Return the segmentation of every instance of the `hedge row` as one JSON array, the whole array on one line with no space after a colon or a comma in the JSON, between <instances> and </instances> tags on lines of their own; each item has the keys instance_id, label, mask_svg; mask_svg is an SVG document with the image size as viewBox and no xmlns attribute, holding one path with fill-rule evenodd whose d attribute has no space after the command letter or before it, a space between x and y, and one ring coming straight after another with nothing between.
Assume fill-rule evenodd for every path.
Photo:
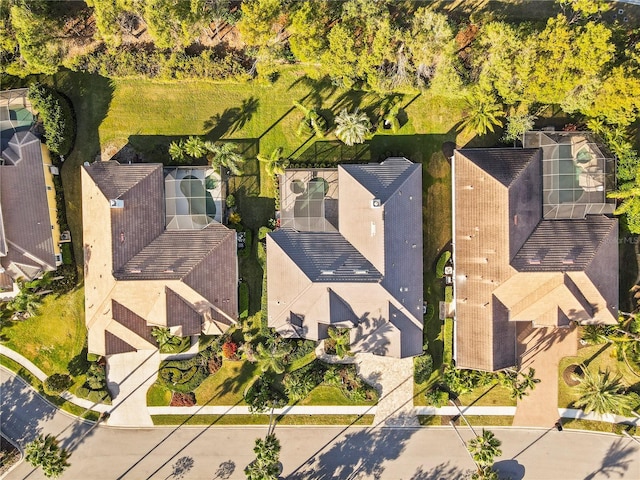
<instances>
[{"instance_id":1,"label":"hedge row","mask_svg":"<svg viewBox=\"0 0 640 480\"><path fill-rule=\"evenodd\" d=\"M173 391L181 392L185 393L194 391L209 375L206 362L202 355L198 355L186 360L173 360L162 362L159 371L158 382Z\"/></svg>"},{"instance_id":2,"label":"hedge row","mask_svg":"<svg viewBox=\"0 0 640 480\"><path fill-rule=\"evenodd\" d=\"M439 257L436 267L436 275L439 279L440 278L444 276L444 270L447 263L451 257L451 252L447 250Z\"/></svg>"},{"instance_id":3,"label":"hedge row","mask_svg":"<svg viewBox=\"0 0 640 480\"><path fill-rule=\"evenodd\" d=\"M41 121L42 121L45 133L46 145L53 154L66 155L70 152L73 145L75 133L75 124L73 111L69 102L57 92L43 85L35 83L30 85L28 93L28 97L38 114Z\"/></svg>"},{"instance_id":4,"label":"hedge row","mask_svg":"<svg viewBox=\"0 0 640 480\"><path fill-rule=\"evenodd\" d=\"M209 49L196 56L187 55L183 52L165 52L142 46L129 45L113 50L109 50L103 47L91 53L79 55L70 59L65 65L72 70L98 74L112 78L149 78L167 80L181 80L200 79L245 81L250 79L247 66L248 60L234 51L219 53Z\"/></svg>"},{"instance_id":5,"label":"hedge row","mask_svg":"<svg viewBox=\"0 0 640 480\"><path fill-rule=\"evenodd\" d=\"M249 309L249 288L247 283L244 282L239 285L239 318L243 319L248 317Z\"/></svg>"}]
</instances>

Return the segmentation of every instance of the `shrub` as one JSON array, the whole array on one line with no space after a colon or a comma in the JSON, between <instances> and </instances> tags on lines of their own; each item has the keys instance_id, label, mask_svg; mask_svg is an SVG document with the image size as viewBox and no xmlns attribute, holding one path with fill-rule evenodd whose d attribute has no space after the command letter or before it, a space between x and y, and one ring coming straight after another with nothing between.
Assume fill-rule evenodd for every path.
<instances>
[{"instance_id":1,"label":"shrub","mask_svg":"<svg viewBox=\"0 0 640 480\"><path fill-rule=\"evenodd\" d=\"M269 374L263 374L248 388L245 394L245 400L249 406L250 413L262 413L271 408L280 408L284 406L288 403L288 399L285 394L276 388L275 382L273 376Z\"/></svg>"},{"instance_id":2,"label":"shrub","mask_svg":"<svg viewBox=\"0 0 640 480\"><path fill-rule=\"evenodd\" d=\"M106 376L104 368L96 363L92 363L89 368L86 375L86 383L88 387L92 390L103 390L106 385Z\"/></svg>"},{"instance_id":3,"label":"shrub","mask_svg":"<svg viewBox=\"0 0 640 480\"><path fill-rule=\"evenodd\" d=\"M77 286L77 270L75 265L64 265L64 264L56 269L55 276L56 280L51 283L51 289L57 294L67 293Z\"/></svg>"},{"instance_id":4,"label":"shrub","mask_svg":"<svg viewBox=\"0 0 640 480\"><path fill-rule=\"evenodd\" d=\"M445 405L449 402L449 395L447 391L443 389L436 385L425 393L425 397L428 404L433 406L439 408Z\"/></svg>"},{"instance_id":5,"label":"shrub","mask_svg":"<svg viewBox=\"0 0 640 480\"><path fill-rule=\"evenodd\" d=\"M47 147L54 153L62 155L67 155L70 151L72 147L74 136L74 119L72 110L67 100L55 91L38 83L30 85L28 94L28 98L38 112L44 128Z\"/></svg>"},{"instance_id":6,"label":"shrub","mask_svg":"<svg viewBox=\"0 0 640 480\"><path fill-rule=\"evenodd\" d=\"M271 232L272 230L271 228L266 226L263 226L259 228L258 235L258 240L263 240L266 238L267 234Z\"/></svg>"},{"instance_id":7,"label":"shrub","mask_svg":"<svg viewBox=\"0 0 640 480\"><path fill-rule=\"evenodd\" d=\"M194 392L173 392L170 404L170 406L194 406L196 403L196 398Z\"/></svg>"},{"instance_id":8,"label":"shrub","mask_svg":"<svg viewBox=\"0 0 640 480\"><path fill-rule=\"evenodd\" d=\"M449 303L453 302L453 287L451 286L446 286L444 291L445 297L444 301L447 303Z\"/></svg>"},{"instance_id":9,"label":"shrub","mask_svg":"<svg viewBox=\"0 0 640 480\"><path fill-rule=\"evenodd\" d=\"M173 391L184 392L194 391L208 375L207 364L207 359L202 355L197 355L187 360L173 360L162 362L158 374L158 382Z\"/></svg>"},{"instance_id":10,"label":"shrub","mask_svg":"<svg viewBox=\"0 0 640 480\"><path fill-rule=\"evenodd\" d=\"M239 285L239 319L248 318L249 308L249 288L247 283L244 282Z\"/></svg>"},{"instance_id":11,"label":"shrub","mask_svg":"<svg viewBox=\"0 0 640 480\"><path fill-rule=\"evenodd\" d=\"M447 263L450 260L451 256L451 252L447 250L439 257L436 267L436 275L439 279L440 278L444 276L444 270Z\"/></svg>"},{"instance_id":12,"label":"shrub","mask_svg":"<svg viewBox=\"0 0 640 480\"><path fill-rule=\"evenodd\" d=\"M237 225L241 223L241 217L239 213L235 212L234 212L230 214L228 220L230 224Z\"/></svg>"},{"instance_id":13,"label":"shrub","mask_svg":"<svg viewBox=\"0 0 640 480\"><path fill-rule=\"evenodd\" d=\"M80 387L76 389L75 394L77 397L86 399L95 403L111 404L111 400L110 393L105 389L94 390L84 387Z\"/></svg>"},{"instance_id":14,"label":"shrub","mask_svg":"<svg viewBox=\"0 0 640 480\"><path fill-rule=\"evenodd\" d=\"M427 353L422 355L414 358L414 378L416 383L424 383L429 380L430 377L433 372L433 360L431 356Z\"/></svg>"},{"instance_id":15,"label":"shrub","mask_svg":"<svg viewBox=\"0 0 640 480\"><path fill-rule=\"evenodd\" d=\"M222 349L222 355L227 359L231 359L235 358L238 349L237 344L231 341L227 341L223 344Z\"/></svg>"},{"instance_id":16,"label":"shrub","mask_svg":"<svg viewBox=\"0 0 640 480\"><path fill-rule=\"evenodd\" d=\"M260 242L258 242L257 247L257 258L258 262L263 269L265 269L264 268L266 264L266 250L264 245Z\"/></svg>"},{"instance_id":17,"label":"shrub","mask_svg":"<svg viewBox=\"0 0 640 480\"><path fill-rule=\"evenodd\" d=\"M57 373L50 376L45 380L44 385L44 390L47 394L52 395L56 395L66 390L73 384L73 380L70 375L66 374L61 374Z\"/></svg>"},{"instance_id":18,"label":"shrub","mask_svg":"<svg viewBox=\"0 0 640 480\"><path fill-rule=\"evenodd\" d=\"M230 208L234 207L236 204L236 200L234 195L231 194L226 197L226 206Z\"/></svg>"}]
</instances>

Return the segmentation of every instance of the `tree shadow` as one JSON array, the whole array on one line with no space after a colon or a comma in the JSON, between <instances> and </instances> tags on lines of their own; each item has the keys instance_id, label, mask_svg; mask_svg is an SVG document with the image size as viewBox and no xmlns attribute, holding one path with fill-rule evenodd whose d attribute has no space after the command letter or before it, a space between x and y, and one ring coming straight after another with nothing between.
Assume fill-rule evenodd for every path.
<instances>
[{"instance_id":1,"label":"tree shadow","mask_svg":"<svg viewBox=\"0 0 640 480\"><path fill-rule=\"evenodd\" d=\"M255 97L251 97L243 99L239 107L227 108L223 112L214 115L204 122L203 127L207 134L211 139L218 139L227 134L231 134L245 127L248 122L252 119L259 106L259 100Z\"/></svg>"},{"instance_id":2,"label":"tree shadow","mask_svg":"<svg viewBox=\"0 0 640 480\"><path fill-rule=\"evenodd\" d=\"M384 468L383 464L387 461L399 458L407 443L415 432L416 428L405 428L401 429L380 429L374 430L366 429L348 433L339 441L330 445L328 444L286 477L292 480L326 480L338 478L372 478L379 479L384 478Z\"/></svg>"},{"instance_id":3,"label":"tree shadow","mask_svg":"<svg viewBox=\"0 0 640 480\"><path fill-rule=\"evenodd\" d=\"M493 467L495 471L497 471L501 479L502 478L508 478L511 480L522 480L525 476L525 472L526 470L524 466L515 460L511 459L512 460L504 460L496 462Z\"/></svg>"},{"instance_id":4,"label":"tree shadow","mask_svg":"<svg viewBox=\"0 0 640 480\"><path fill-rule=\"evenodd\" d=\"M637 455L637 447L634 447L630 440L617 439L608 449L602 461L600 468L586 476L584 480L591 480L597 477L604 476L608 478L615 475L621 478L625 478L625 473L629 469L630 465Z\"/></svg>"},{"instance_id":5,"label":"tree shadow","mask_svg":"<svg viewBox=\"0 0 640 480\"><path fill-rule=\"evenodd\" d=\"M80 353L72 358L68 363L67 368L70 374L75 377L80 375L86 373L90 365L87 359L87 355L88 351L86 343L85 345Z\"/></svg>"},{"instance_id":6,"label":"tree shadow","mask_svg":"<svg viewBox=\"0 0 640 480\"><path fill-rule=\"evenodd\" d=\"M309 87L309 93L300 99L300 103L307 102L312 104L316 108L320 108L324 101L334 95L338 88L331 80L329 76L325 76L318 80L308 77L306 75L297 79L289 86L288 90L291 90L300 85Z\"/></svg>"},{"instance_id":7,"label":"tree shadow","mask_svg":"<svg viewBox=\"0 0 640 480\"><path fill-rule=\"evenodd\" d=\"M57 409L37 394L35 390L22 379L11 373L9 380L2 383L2 401L0 405L0 411L2 422L2 432L22 447L33 440L42 432L43 426L47 421L53 418ZM30 374L23 374L33 379Z\"/></svg>"},{"instance_id":8,"label":"tree shadow","mask_svg":"<svg viewBox=\"0 0 640 480\"><path fill-rule=\"evenodd\" d=\"M185 478L186 474L192 469L195 463L194 458L187 456L183 456L176 461L171 467L172 471L166 479L166 480L175 479L177 480Z\"/></svg>"},{"instance_id":9,"label":"tree shadow","mask_svg":"<svg viewBox=\"0 0 640 480\"><path fill-rule=\"evenodd\" d=\"M416 471L410 478L410 480L464 480L469 478L472 472L469 470L463 470L456 466L451 466L449 461L445 463L442 463L430 469L425 470L423 466L418 467Z\"/></svg>"},{"instance_id":10,"label":"tree shadow","mask_svg":"<svg viewBox=\"0 0 640 480\"><path fill-rule=\"evenodd\" d=\"M231 460L229 460L221 463L216 471L214 476L212 480L218 480L216 479L225 480L229 479L234 472L237 465Z\"/></svg>"}]
</instances>

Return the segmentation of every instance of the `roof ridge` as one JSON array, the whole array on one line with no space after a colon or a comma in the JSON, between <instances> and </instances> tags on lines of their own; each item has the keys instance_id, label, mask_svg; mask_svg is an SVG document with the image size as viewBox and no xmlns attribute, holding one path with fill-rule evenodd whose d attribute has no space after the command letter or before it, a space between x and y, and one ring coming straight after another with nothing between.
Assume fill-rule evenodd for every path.
<instances>
[{"instance_id":1,"label":"roof ridge","mask_svg":"<svg viewBox=\"0 0 640 480\"><path fill-rule=\"evenodd\" d=\"M391 198L393 196L408 182L415 173L415 172L420 170L416 167L414 172L412 172L408 175L406 177L397 187L385 202L383 202L383 205L387 203ZM410 164L407 168L406 170L410 169L412 165L416 165L416 163L412 162L405 158Z\"/></svg>"},{"instance_id":2,"label":"roof ridge","mask_svg":"<svg viewBox=\"0 0 640 480\"><path fill-rule=\"evenodd\" d=\"M219 225L226 228L227 231L224 234L223 240L217 243L213 244L199 260L180 278L180 282L181 281L194 271L203 261L217 249L219 248L226 239L226 238L233 230L226 227L220 223ZM157 238L167 232L187 232L191 233L195 231L191 230L167 230L165 229ZM194 232L202 232L207 229L212 225L216 225L214 223L210 223L204 228Z\"/></svg>"}]
</instances>

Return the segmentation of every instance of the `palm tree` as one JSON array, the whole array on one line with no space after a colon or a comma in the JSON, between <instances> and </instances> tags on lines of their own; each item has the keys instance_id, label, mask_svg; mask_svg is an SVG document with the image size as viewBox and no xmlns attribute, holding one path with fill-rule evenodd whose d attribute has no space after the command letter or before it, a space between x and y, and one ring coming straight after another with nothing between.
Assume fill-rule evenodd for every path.
<instances>
[{"instance_id":1,"label":"palm tree","mask_svg":"<svg viewBox=\"0 0 640 480\"><path fill-rule=\"evenodd\" d=\"M212 167L217 168L223 167L229 169L233 175L242 175L242 170L241 166L244 162L244 158L236 150L236 146L231 143L212 144L208 142L207 149L210 153L207 157Z\"/></svg>"},{"instance_id":2,"label":"palm tree","mask_svg":"<svg viewBox=\"0 0 640 480\"><path fill-rule=\"evenodd\" d=\"M285 370L285 358L290 353L290 349L289 345L282 342L275 341L269 342L265 343L259 343L256 347L256 358L261 365L261 369L264 373L270 370L277 374L282 374Z\"/></svg>"},{"instance_id":3,"label":"palm tree","mask_svg":"<svg viewBox=\"0 0 640 480\"><path fill-rule=\"evenodd\" d=\"M466 118L462 123L462 127L470 129L479 135L484 135L489 131L494 132L495 126L502 127L502 122L498 117L504 116L504 112L499 104L497 104L494 99L487 94L476 89L466 100L469 112Z\"/></svg>"},{"instance_id":4,"label":"palm tree","mask_svg":"<svg viewBox=\"0 0 640 480\"><path fill-rule=\"evenodd\" d=\"M45 436L40 435L33 441L26 446L25 453L25 460L35 467L41 467L44 475L48 478L58 478L70 464L67 461L70 455L66 449L59 447L57 439L53 436L49 434Z\"/></svg>"},{"instance_id":5,"label":"palm tree","mask_svg":"<svg viewBox=\"0 0 640 480\"><path fill-rule=\"evenodd\" d=\"M610 198L621 200L620 204L616 209L614 213L618 215L626 214L629 222L630 230L634 233L638 233L640 226L640 180L637 179L636 182L630 182L622 184L618 190L610 192L606 195Z\"/></svg>"},{"instance_id":6,"label":"palm tree","mask_svg":"<svg viewBox=\"0 0 640 480\"><path fill-rule=\"evenodd\" d=\"M21 288L20 293L13 299L9 302L8 307L11 311L22 314L28 314L28 316L33 316L37 315L42 304L42 297L25 288Z\"/></svg>"},{"instance_id":7,"label":"palm tree","mask_svg":"<svg viewBox=\"0 0 640 480\"><path fill-rule=\"evenodd\" d=\"M349 328L338 328L330 327L328 330L328 334L331 339L335 342L336 355L340 358L351 355L350 349L350 345Z\"/></svg>"},{"instance_id":8,"label":"palm tree","mask_svg":"<svg viewBox=\"0 0 640 480\"><path fill-rule=\"evenodd\" d=\"M605 329L604 325L598 325L592 324L584 326L582 330L581 339L585 342L590 345L596 345L606 343L608 340Z\"/></svg>"},{"instance_id":9,"label":"palm tree","mask_svg":"<svg viewBox=\"0 0 640 480\"><path fill-rule=\"evenodd\" d=\"M484 467L491 467L494 462L494 458L499 456L503 453L500 448L501 442L491 431L483 429L482 434L477 436L469 441L467 447L473 458L480 470Z\"/></svg>"},{"instance_id":10,"label":"palm tree","mask_svg":"<svg viewBox=\"0 0 640 480\"><path fill-rule=\"evenodd\" d=\"M632 407L630 397L624 394L624 389L620 381L623 376L619 375L613 377L609 369L604 372L598 372L598 374L592 374L583 363L581 366L583 373L582 383L576 388L581 397L573 403L576 407L584 409L585 413L589 413L593 411L599 414L611 413L616 414L623 414Z\"/></svg>"},{"instance_id":11,"label":"palm tree","mask_svg":"<svg viewBox=\"0 0 640 480\"><path fill-rule=\"evenodd\" d=\"M296 101L292 104L303 113L304 117L300 124L296 133L300 136L313 133L319 138L323 138L326 130L326 121L315 109L311 109L303 105Z\"/></svg>"},{"instance_id":12,"label":"palm tree","mask_svg":"<svg viewBox=\"0 0 640 480\"><path fill-rule=\"evenodd\" d=\"M256 456L255 460L245 468L245 474L248 480L277 480L280 471L279 466L279 457L281 446L279 441L273 433L266 435L265 440L258 438L255 443L254 452Z\"/></svg>"},{"instance_id":13,"label":"palm tree","mask_svg":"<svg viewBox=\"0 0 640 480\"><path fill-rule=\"evenodd\" d=\"M363 112L355 111L350 113L344 108L335 119L336 126L335 135L348 146L364 143L366 136L370 133L372 126L369 117Z\"/></svg>"},{"instance_id":14,"label":"palm tree","mask_svg":"<svg viewBox=\"0 0 640 480\"><path fill-rule=\"evenodd\" d=\"M182 145L184 149L185 154L191 157L196 159L200 158L204 156L206 152L205 143L202 138L194 136L190 136Z\"/></svg>"},{"instance_id":15,"label":"palm tree","mask_svg":"<svg viewBox=\"0 0 640 480\"><path fill-rule=\"evenodd\" d=\"M176 141L170 143L168 150L169 154L174 161L180 162L185 159L185 152L183 142L174 142Z\"/></svg>"},{"instance_id":16,"label":"palm tree","mask_svg":"<svg viewBox=\"0 0 640 480\"><path fill-rule=\"evenodd\" d=\"M283 150L281 146L272 152L270 156L267 156L262 154L258 154L257 159L261 162L265 164L265 170L268 176L283 175L285 171L289 164L289 160L281 156Z\"/></svg>"},{"instance_id":17,"label":"palm tree","mask_svg":"<svg viewBox=\"0 0 640 480\"><path fill-rule=\"evenodd\" d=\"M471 480L499 480L499 476L497 472L491 467L487 466L488 467L482 467L472 474Z\"/></svg>"},{"instance_id":18,"label":"palm tree","mask_svg":"<svg viewBox=\"0 0 640 480\"><path fill-rule=\"evenodd\" d=\"M151 334L156 340L160 348L161 348L166 344L170 342L173 336L168 328L164 327L154 327L151 332Z\"/></svg>"}]
</instances>

